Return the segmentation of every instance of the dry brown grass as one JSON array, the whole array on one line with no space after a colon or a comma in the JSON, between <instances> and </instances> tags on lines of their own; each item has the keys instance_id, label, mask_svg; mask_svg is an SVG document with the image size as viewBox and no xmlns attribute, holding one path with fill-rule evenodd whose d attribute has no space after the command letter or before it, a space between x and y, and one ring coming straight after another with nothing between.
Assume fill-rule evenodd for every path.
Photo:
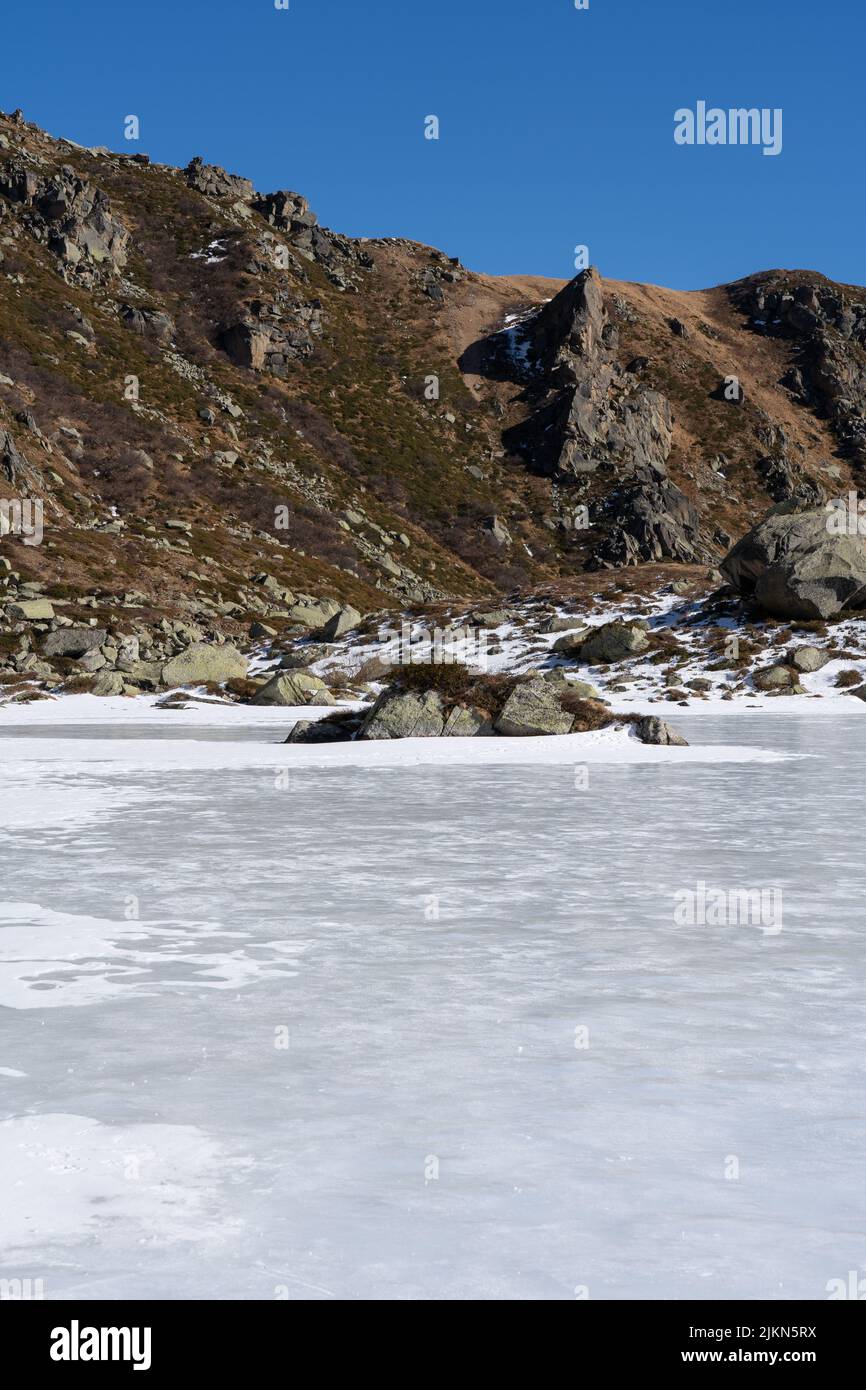
<instances>
[{"instance_id":1,"label":"dry brown grass","mask_svg":"<svg viewBox=\"0 0 866 1390\"><path fill-rule=\"evenodd\" d=\"M844 689L859 685L863 682L863 676L859 671L849 668L838 673L834 683L836 688Z\"/></svg>"}]
</instances>

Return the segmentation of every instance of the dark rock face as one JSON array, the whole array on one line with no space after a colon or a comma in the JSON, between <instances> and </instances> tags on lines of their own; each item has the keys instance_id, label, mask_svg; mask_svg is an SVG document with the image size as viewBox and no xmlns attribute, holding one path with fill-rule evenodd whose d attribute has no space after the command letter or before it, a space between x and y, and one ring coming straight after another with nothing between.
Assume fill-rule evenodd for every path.
<instances>
[{"instance_id":1,"label":"dark rock face","mask_svg":"<svg viewBox=\"0 0 866 1390\"><path fill-rule=\"evenodd\" d=\"M768 452L758 460L757 469L764 487L774 502L796 501L803 507L815 506L824 499L823 490L818 482L804 471L800 464L792 455L792 445L785 427L776 425L767 418L767 422L758 429L758 439Z\"/></svg>"},{"instance_id":2,"label":"dark rock face","mask_svg":"<svg viewBox=\"0 0 866 1390\"><path fill-rule=\"evenodd\" d=\"M666 475L673 438L673 419L667 397L643 384L637 374L644 364L637 359L631 364L636 370L623 370L616 362L618 331L608 318L600 277L592 268L577 277L527 323L526 357L533 365L538 406L512 443L517 450L530 457L534 466L560 486L583 486L595 475L609 475L618 484L596 511L594 522L604 522L607 534L596 547L590 563L594 568L670 559L692 562L709 558L699 538L699 510Z\"/></svg>"},{"instance_id":3,"label":"dark rock face","mask_svg":"<svg viewBox=\"0 0 866 1390\"><path fill-rule=\"evenodd\" d=\"M107 633L106 629L86 628L60 628L47 635L43 644L43 654L47 657L60 656L74 658L80 658L91 652L97 651L107 641Z\"/></svg>"},{"instance_id":4,"label":"dark rock face","mask_svg":"<svg viewBox=\"0 0 866 1390\"><path fill-rule=\"evenodd\" d=\"M19 482L25 465L25 461L19 452L12 436L9 432L3 430L0 434L0 470L5 481L10 484L15 485Z\"/></svg>"},{"instance_id":5,"label":"dark rock face","mask_svg":"<svg viewBox=\"0 0 866 1390\"><path fill-rule=\"evenodd\" d=\"M635 375L621 370L615 362L616 332L607 317L600 277L592 268L578 276L538 313L531 325L531 353L540 371L552 381L557 391L553 452L546 469L558 481L572 480L606 466L620 474L633 474L647 478L665 476L672 440L672 423L669 403L661 394L642 385Z\"/></svg>"},{"instance_id":6,"label":"dark rock face","mask_svg":"<svg viewBox=\"0 0 866 1390\"><path fill-rule=\"evenodd\" d=\"M285 234L287 240L300 249L313 250L313 229L317 227L318 220L316 214L312 212L306 199L299 194L288 190L278 191L260 196L253 203L253 207L270 224Z\"/></svg>"},{"instance_id":7,"label":"dark rock face","mask_svg":"<svg viewBox=\"0 0 866 1390\"><path fill-rule=\"evenodd\" d=\"M360 715L342 714L336 721L329 718L314 721L301 720L296 723L285 740L286 744L319 744L351 741L360 728L364 718Z\"/></svg>"},{"instance_id":8,"label":"dark rock face","mask_svg":"<svg viewBox=\"0 0 866 1390\"><path fill-rule=\"evenodd\" d=\"M120 317L125 326L138 335L155 341L162 344L169 344L175 336L175 325L170 316L157 310L126 305L120 307Z\"/></svg>"},{"instance_id":9,"label":"dark rock face","mask_svg":"<svg viewBox=\"0 0 866 1390\"><path fill-rule=\"evenodd\" d=\"M660 561L667 559L690 562L703 552L699 536L700 516L697 507L671 479L665 478L653 483L638 483L616 490L603 503L603 515L614 524L607 536L596 548L593 558L593 565L604 568L637 564L644 560Z\"/></svg>"},{"instance_id":10,"label":"dark rock face","mask_svg":"<svg viewBox=\"0 0 866 1390\"><path fill-rule=\"evenodd\" d=\"M280 303L251 302L237 319L223 328L220 334L220 345L234 363L257 371L263 371L278 377L287 377L287 363L309 357L322 330L321 310L318 301L290 300L287 295Z\"/></svg>"},{"instance_id":11,"label":"dark rock face","mask_svg":"<svg viewBox=\"0 0 866 1390\"><path fill-rule=\"evenodd\" d=\"M192 159L184 171L189 186L206 196L214 198L230 197L246 201L253 198L255 192L252 182L242 177L228 173L219 166L205 164L199 156Z\"/></svg>"},{"instance_id":12,"label":"dark rock face","mask_svg":"<svg viewBox=\"0 0 866 1390\"><path fill-rule=\"evenodd\" d=\"M38 492L41 488L41 480L37 471L19 450L11 433L0 428L0 478L12 488L22 492Z\"/></svg>"},{"instance_id":13,"label":"dark rock face","mask_svg":"<svg viewBox=\"0 0 866 1390\"><path fill-rule=\"evenodd\" d=\"M46 242L49 248L61 261L67 273L89 283L106 271L120 271L127 262L130 233L112 213L110 199L89 181L78 176L70 166L65 165L55 174L42 178L22 163L13 161L0 172L0 194L13 202L23 204L30 210L28 220L30 232L37 240Z\"/></svg>"},{"instance_id":14,"label":"dark rock face","mask_svg":"<svg viewBox=\"0 0 866 1390\"><path fill-rule=\"evenodd\" d=\"M775 508L734 546L720 566L723 574L743 596L752 598L765 613L782 618L827 619L844 610L866 607L866 545L861 537L832 534L828 528L828 515L824 509L797 511L794 504L783 504Z\"/></svg>"},{"instance_id":15,"label":"dark rock face","mask_svg":"<svg viewBox=\"0 0 866 1390\"><path fill-rule=\"evenodd\" d=\"M782 284L764 277L755 277L731 288L731 296L739 309L749 316L753 327L766 334L786 338L798 343L798 360L782 381L801 403L810 407L830 420L843 452L858 464L866 464L866 344L866 305L830 283Z\"/></svg>"}]
</instances>

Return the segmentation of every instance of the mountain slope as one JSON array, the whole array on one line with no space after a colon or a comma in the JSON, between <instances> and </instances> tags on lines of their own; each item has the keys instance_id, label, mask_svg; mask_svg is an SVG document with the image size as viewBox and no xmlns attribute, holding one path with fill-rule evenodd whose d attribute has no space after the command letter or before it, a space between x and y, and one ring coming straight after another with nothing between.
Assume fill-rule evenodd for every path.
<instances>
[{"instance_id":1,"label":"mountain slope","mask_svg":"<svg viewBox=\"0 0 866 1390\"><path fill-rule=\"evenodd\" d=\"M567 284L530 277L494 278L470 272L432 248L400 240L356 241L318 227L303 198L290 191L258 194L247 180L195 159L184 170L150 164L146 156L87 150L49 136L15 114L0 118L0 457L8 496L44 499L46 540L38 547L6 539L19 587L40 584L72 604L122 605L130 592L142 613L213 624L228 633L287 606L276 590L341 598L368 610L580 581L583 572L626 565L715 565L730 543L776 500L836 496L855 484L866 438L866 293L810 273L767 272L733 285L692 293L601 280L593 270Z\"/></svg>"}]
</instances>

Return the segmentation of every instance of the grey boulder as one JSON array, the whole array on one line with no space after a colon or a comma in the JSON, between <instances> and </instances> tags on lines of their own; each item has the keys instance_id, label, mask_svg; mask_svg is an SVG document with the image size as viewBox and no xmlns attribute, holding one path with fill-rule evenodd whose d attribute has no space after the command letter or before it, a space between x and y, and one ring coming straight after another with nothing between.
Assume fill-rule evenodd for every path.
<instances>
[{"instance_id":1,"label":"grey boulder","mask_svg":"<svg viewBox=\"0 0 866 1390\"><path fill-rule=\"evenodd\" d=\"M753 683L756 689L763 692L771 692L791 689L797 685L796 672L789 667L781 664L756 671L753 676Z\"/></svg>"},{"instance_id":2,"label":"grey boulder","mask_svg":"<svg viewBox=\"0 0 866 1390\"><path fill-rule=\"evenodd\" d=\"M106 629L69 627L71 628L61 628L48 634L43 642L42 651L47 658L60 657L81 658L103 646L107 638Z\"/></svg>"},{"instance_id":3,"label":"grey boulder","mask_svg":"<svg viewBox=\"0 0 866 1390\"><path fill-rule=\"evenodd\" d=\"M495 724L496 732L501 735L512 736L529 736L563 734L570 732L574 716L562 708L555 687L541 676L536 676L524 683L517 685L508 697Z\"/></svg>"},{"instance_id":4,"label":"grey boulder","mask_svg":"<svg viewBox=\"0 0 866 1390\"><path fill-rule=\"evenodd\" d=\"M437 737L442 735L445 725L441 699L436 691L428 691L421 693L386 690L375 703L364 722L358 735L360 740L379 740L412 737Z\"/></svg>"},{"instance_id":5,"label":"grey boulder","mask_svg":"<svg viewBox=\"0 0 866 1390\"><path fill-rule=\"evenodd\" d=\"M319 634L323 641L332 642L337 640L356 628L362 620L362 614L350 604L340 608L323 626Z\"/></svg>"},{"instance_id":6,"label":"grey boulder","mask_svg":"<svg viewBox=\"0 0 866 1390\"><path fill-rule=\"evenodd\" d=\"M249 703L256 705L289 706L320 705L335 705L334 697L320 678L304 671L286 671L277 674L256 692Z\"/></svg>"},{"instance_id":7,"label":"grey boulder","mask_svg":"<svg viewBox=\"0 0 866 1390\"><path fill-rule=\"evenodd\" d=\"M557 639L552 648L554 653L566 656L577 656L592 629L584 626L568 632Z\"/></svg>"},{"instance_id":8,"label":"grey boulder","mask_svg":"<svg viewBox=\"0 0 866 1390\"><path fill-rule=\"evenodd\" d=\"M288 616L292 621L303 625L311 629L321 629L334 616L340 612L341 605L333 600L323 599L312 603L298 603L290 607L288 611Z\"/></svg>"},{"instance_id":9,"label":"grey boulder","mask_svg":"<svg viewBox=\"0 0 866 1390\"><path fill-rule=\"evenodd\" d=\"M184 651L167 662L162 669L162 682L169 687L210 683L222 683L232 679L246 677L248 666L246 658L231 644L215 645L204 643L193 643Z\"/></svg>"},{"instance_id":10,"label":"grey boulder","mask_svg":"<svg viewBox=\"0 0 866 1390\"><path fill-rule=\"evenodd\" d=\"M810 645L805 645L793 650L790 655L790 664L798 671L804 673L811 673L820 670L832 659L831 654L824 650Z\"/></svg>"},{"instance_id":11,"label":"grey boulder","mask_svg":"<svg viewBox=\"0 0 866 1390\"><path fill-rule=\"evenodd\" d=\"M844 610L861 608L866 602L866 545L860 536L834 534L828 527L832 517L823 509L798 511L788 502L773 509L731 549L720 567L724 576L745 597L752 598L765 613L783 618L828 619Z\"/></svg>"},{"instance_id":12,"label":"grey boulder","mask_svg":"<svg viewBox=\"0 0 866 1390\"><path fill-rule=\"evenodd\" d=\"M42 599L20 600L10 603L7 611L9 616L14 620L35 621L46 621L54 618L54 608L50 601Z\"/></svg>"},{"instance_id":13,"label":"grey boulder","mask_svg":"<svg viewBox=\"0 0 866 1390\"><path fill-rule=\"evenodd\" d=\"M636 737L645 744L667 746L688 746L687 740L668 724L660 718L653 716L647 716L636 721L633 727Z\"/></svg>"},{"instance_id":14,"label":"grey boulder","mask_svg":"<svg viewBox=\"0 0 866 1390\"><path fill-rule=\"evenodd\" d=\"M581 660L592 665L611 664L642 652L649 646L647 635L642 625L620 621L614 621L601 625L593 630L591 634L581 645L579 653Z\"/></svg>"}]
</instances>

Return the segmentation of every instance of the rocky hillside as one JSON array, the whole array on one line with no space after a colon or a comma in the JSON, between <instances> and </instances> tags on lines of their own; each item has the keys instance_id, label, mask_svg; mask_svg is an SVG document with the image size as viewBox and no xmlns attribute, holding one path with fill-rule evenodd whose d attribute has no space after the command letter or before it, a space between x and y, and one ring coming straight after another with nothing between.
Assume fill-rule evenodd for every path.
<instances>
[{"instance_id":1,"label":"rocky hillside","mask_svg":"<svg viewBox=\"0 0 866 1390\"><path fill-rule=\"evenodd\" d=\"M15 646L28 606L48 601L74 622L110 627L120 611L166 636L167 657L177 636L241 638L254 622L299 621L313 599L354 604L363 613L546 589L566 595L585 591L592 574L623 569L633 585L705 574L774 502L814 505L856 487L866 455L866 291L803 272L766 271L733 285L692 293L606 281L590 270L570 282L477 275L436 249L401 240L354 240L321 227L300 193L255 190L249 180L193 158L184 169L151 163L146 155L85 148L45 134L17 113L0 117L0 465L4 498L44 502L44 539L6 535L0 560L6 603L2 642Z\"/></svg>"}]
</instances>

